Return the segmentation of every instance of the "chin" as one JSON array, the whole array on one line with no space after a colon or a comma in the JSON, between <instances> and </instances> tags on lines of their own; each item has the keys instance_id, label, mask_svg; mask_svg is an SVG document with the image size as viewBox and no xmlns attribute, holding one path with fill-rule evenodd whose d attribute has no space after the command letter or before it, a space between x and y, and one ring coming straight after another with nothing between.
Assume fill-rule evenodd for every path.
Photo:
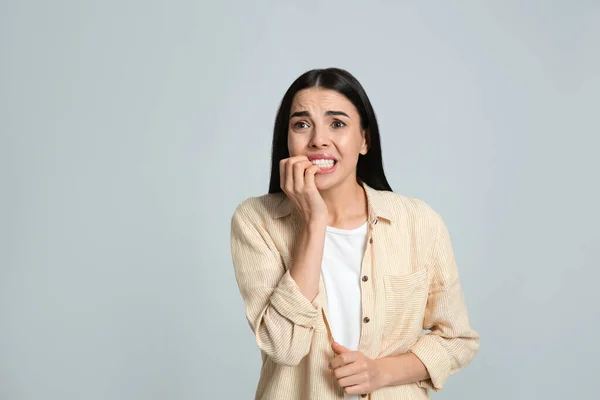
<instances>
[{"instance_id":1,"label":"chin","mask_svg":"<svg viewBox=\"0 0 600 400\"><path fill-rule=\"evenodd\" d=\"M320 191L325 191L337 186L338 183L337 180L331 179L331 177L326 175L317 175L319 174L315 175L315 184L316 188Z\"/></svg>"}]
</instances>

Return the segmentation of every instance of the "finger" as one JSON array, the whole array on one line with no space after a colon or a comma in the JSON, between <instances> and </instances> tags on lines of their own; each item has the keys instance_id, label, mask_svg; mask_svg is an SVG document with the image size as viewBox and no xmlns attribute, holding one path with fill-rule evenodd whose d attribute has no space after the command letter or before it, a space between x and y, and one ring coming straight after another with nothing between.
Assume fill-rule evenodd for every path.
<instances>
[{"instance_id":1,"label":"finger","mask_svg":"<svg viewBox=\"0 0 600 400\"><path fill-rule=\"evenodd\" d=\"M296 193L300 193L304 191L305 183L305 177L304 179L305 170L311 166L313 166L311 162L307 160L299 160L294 163L293 168L294 189Z\"/></svg>"},{"instance_id":2,"label":"finger","mask_svg":"<svg viewBox=\"0 0 600 400\"><path fill-rule=\"evenodd\" d=\"M367 378L366 374L362 373L358 373L360 374L354 374L350 376L339 379L338 378L338 383L340 387L346 388L352 386L354 386L366 383L367 379Z\"/></svg>"},{"instance_id":3,"label":"finger","mask_svg":"<svg viewBox=\"0 0 600 400\"><path fill-rule=\"evenodd\" d=\"M294 190L293 167L294 160L290 157L286 163L285 178L286 176L286 187L290 195L291 194L292 194Z\"/></svg>"},{"instance_id":4,"label":"finger","mask_svg":"<svg viewBox=\"0 0 600 400\"><path fill-rule=\"evenodd\" d=\"M294 182L293 167L295 163L304 160L308 160L307 156L296 156L292 157L286 158L285 167L283 174L285 177L285 188L290 194L294 192L295 188L294 187Z\"/></svg>"},{"instance_id":5,"label":"finger","mask_svg":"<svg viewBox=\"0 0 600 400\"><path fill-rule=\"evenodd\" d=\"M310 166L312 167L307 168L304 175L306 188L315 189L316 189L315 178L316 173L321 169L315 165Z\"/></svg>"},{"instance_id":6,"label":"finger","mask_svg":"<svg viewBox=\"0 0 600 400\"><path fill-rule=\"evenodd\" d=\"M300 156L295 156L287 158L292 164L297 162L300 161L307 161L308 159L308 157L303 155L298 155Z\"/></svg>"},{"instance_id":7,"label":"finger","mask_svg":"<svg viewBox=\"0 0 600 400\"><path fill-rule=\"evenodd\" d=\"M280 186L284 191L286 188L286 167L288 160L289 162L289 157L284 159L280 160L279 165L280 185Z\"/></svg>"},{"instance_id":8,"label":"finger","mask_svg":"<svg viewBox=\"0 0 600 400\"><path fill-rule=\"evenodd\" d=\"M347 377L361 373L363 370L360 365L360 364L356 362L353 362L340 367L334 369L333 373L336 378L339 379Z\"/></svg>"},{"instance_id":9,"label":"finger","mask_svg":"<svg viewBox=\"0 0 600 400\"><path fill-rule=\"evenodd\" d=\"M345 394L350 395L359 395L366 394L370 393L369 387L367 385L363 384L358 384L360 385L355 385L349 386L344 389Z\"/></svg>"},{"instance_id":10,"label":"finger","mask_svg":"<svg viewBox=\"0 0 600 400\"><path fill-rule=\"evenodd\" d=\"M356 361L359 357L360 352L351 352L353 351L349 352L343 353L335 357L331 362L332 369L336 370L335 369Z\"/></svg>"},{"instance_id":11,"label":"finger","mask_svg":"<svg viewBox=\"0 0 600 400\"><path fill-rule=\"evenodd\" d=\"M290 160L295 161L293 162L300 160L308 160L308 157L304 155L296 155L298 156L294 156L287 158Z\"/></svg>"},{"instance_id":12,"label":"finger","mask_svg":"<svg viewBox=\"0 0 600 400\"><path fill-rule=\"evenodd\" d=\"M347 348L335 341L333 341L331 346L334 352L338 354L347 353L345 352L350 352L351 350Z\"/></svg>"}]
</instances>

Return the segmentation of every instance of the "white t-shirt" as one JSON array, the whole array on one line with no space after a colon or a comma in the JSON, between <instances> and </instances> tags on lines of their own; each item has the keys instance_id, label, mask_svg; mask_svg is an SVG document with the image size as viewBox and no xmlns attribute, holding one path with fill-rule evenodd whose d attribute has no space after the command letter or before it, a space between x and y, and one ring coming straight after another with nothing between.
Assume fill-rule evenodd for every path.
<instances>
[{"instance_id":1,"label":"white t-shirt","mask_svg":"<svg viewBox=\"0 0 600 400\"><path fill-rule=\"evenodd\" d=\"M345 230L327 226L322 264L322 273L328 301L328 308L329 324L334 340L350 350L357 350L359 342L361 326L361 290L360 286L361 276L361 268L368 231L368 226L366 221L362 226L351 230ZM345 395L345 399L350 400L358 399L358 396Z\"/></svg>"}]
</instances>

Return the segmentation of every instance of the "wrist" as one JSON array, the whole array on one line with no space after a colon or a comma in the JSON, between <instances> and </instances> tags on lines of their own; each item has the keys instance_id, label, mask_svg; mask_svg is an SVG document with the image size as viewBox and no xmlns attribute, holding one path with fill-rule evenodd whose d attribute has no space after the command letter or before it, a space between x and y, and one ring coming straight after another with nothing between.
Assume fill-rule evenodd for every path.
<instances>
[{"instance_id":1,"label":"wrist","mask_svg":"<svg viewBox=\"0 0 600 400\"><path fill-rule=\"evenodd\" d=\"M305 229L310 233L320 233L324 231L325 231L327 224L327 219L325 218L311 218L305 222Z\"/></svg>"},{"instance_id":2,"label":"wrist","mask_svg":"<svg viewBox=\"0 0 600 400\"><path fill-rule=\"evenodd\" d=\"M381 381L384 386L393 386L406 384L421 381L429 378L429 374L424 364L413 353L406 353L402 354L389 356L379 359L378 367L381 377Z\"/></svg>"},{"instance_id":3,"label":"wrist","mask_svg":"<svg viewBox=\"0 0 600 400\"><path fill-rule=\"evenodd\" d=\"M392 381L391 374L386 358L374 359L377 366L378 374L376 384L379 388L383 387L390 386Z\"/></svg>"}]
</instances>

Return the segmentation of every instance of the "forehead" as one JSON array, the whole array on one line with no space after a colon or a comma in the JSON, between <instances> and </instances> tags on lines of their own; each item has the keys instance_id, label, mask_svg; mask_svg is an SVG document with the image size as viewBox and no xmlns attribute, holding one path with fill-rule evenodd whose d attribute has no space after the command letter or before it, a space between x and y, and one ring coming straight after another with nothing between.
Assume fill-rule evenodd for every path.
<instances>
[{"instance_id":1,"label":"forehead","mask_svg":"<svg viewBox=\"0 0 600 400\"><path fill-rule=\"evenodd\" d=\"M336 91L328 89L316 88L310 88L299 91L295 96L292 103L291 112L314 109L318 109L326 111L329 110L351 112L357 114L357 111L353 104L343 95Z\"/></svg>"}]
</instances>

